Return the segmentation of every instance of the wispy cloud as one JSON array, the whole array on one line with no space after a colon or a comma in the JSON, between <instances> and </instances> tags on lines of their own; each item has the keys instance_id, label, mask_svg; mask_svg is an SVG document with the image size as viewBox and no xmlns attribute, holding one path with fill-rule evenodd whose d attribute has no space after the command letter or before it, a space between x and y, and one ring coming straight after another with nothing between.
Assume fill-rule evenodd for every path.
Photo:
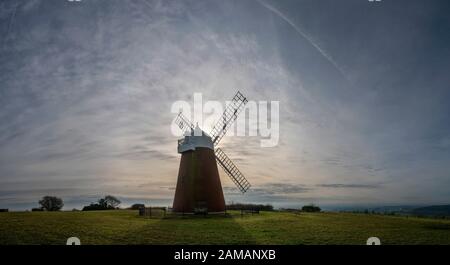
<instances>
[{"instance_id":1,"label":"wispy cloud","mask_svg":"<svg viewBox=\"0 0 450 265\"><path fill-rule=\"evenodd\" d=\"M379 184L319 184L318 187L331 188L345 188L370 189L374 189L379 188L382 186Z\"/></svg>"},{"instance_id":2,"label":"wispy cloud","mask_svg":"<svg viewBox=\"0 0 450 265\"><path fill-rule=\"evenodd\" d=\"M332 56L319 46L316 41L284 14L282 12L271 5L267 3L262 0L257 0L257 2L278 16L291 26L301 37L306 39L321 55L333 65L346 80L350 82L348 76L344 71L340 65L334 60Z\"/></svg>"}]
</instances>

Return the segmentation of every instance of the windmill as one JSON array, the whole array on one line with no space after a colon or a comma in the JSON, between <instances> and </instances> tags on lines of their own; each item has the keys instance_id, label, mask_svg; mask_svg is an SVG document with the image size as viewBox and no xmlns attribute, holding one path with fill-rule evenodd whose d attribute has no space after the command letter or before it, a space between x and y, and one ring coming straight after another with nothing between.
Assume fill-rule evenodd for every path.
<instances>
[{"instance_id":1,"label":"windmill","mask_svg":"<svg viewBox=\"0 0 450 265\"><path fill-rule=\"evenodd\" d=\"M226 108L222 116L214 126L209 135L193 124L180 112L174 121L184 133L184 138L178 140L178 151L181 155L181 158L173 206L173 212L194 213L199 211L214 212L221 212L225 211L225 201L218 171L217 163L222 167L224 171L231 179L241 192L244 193L250 188L250 184L236 166L221 149L216 147L219 143L244 107L248 100L238 91Z\"/></svg>"}]
</instances>

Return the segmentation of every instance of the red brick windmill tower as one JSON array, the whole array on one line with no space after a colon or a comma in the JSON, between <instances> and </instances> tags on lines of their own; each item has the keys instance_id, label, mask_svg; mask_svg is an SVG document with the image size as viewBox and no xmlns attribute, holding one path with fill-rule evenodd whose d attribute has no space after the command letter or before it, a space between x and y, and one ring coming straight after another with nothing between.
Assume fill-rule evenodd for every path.
<instances>
[{"instance_id":1,"label":"red brick windmill tower","mask_svg":"<svg viewBox=\"0 0 450 265\"><path fill-rule=\"evenodd\" d=\"M225 202L216 160L243 194L250 188L250 184L238 169L220 148L215 148L226 133L229 128L236 119L238 114L244 109L247 99L238 91L226 108L222 116L213 128L209 135L204 132L197 126L196 127L183 116L180 112L175 121L181 130L186 130L184 138L178 141L178 153L181 153L181 159L173 207L173 212L194 213L199 211L216 212L225 212Z\"/></svg>"}]
</instances>

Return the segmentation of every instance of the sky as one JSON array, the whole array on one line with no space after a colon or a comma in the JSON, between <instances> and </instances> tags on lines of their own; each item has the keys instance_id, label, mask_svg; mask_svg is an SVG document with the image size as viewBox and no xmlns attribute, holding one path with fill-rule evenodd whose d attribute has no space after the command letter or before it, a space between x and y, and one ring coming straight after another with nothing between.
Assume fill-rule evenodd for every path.
<instances>
[{"instance_id":1,"label":"sky","mask_svg":"<svg viewBox=\"0 0 450 265\"><path fill-rule=\"evenodd\" d=\"M80 208L107 194L119 196L125 206L138 202L150 205L171 205L177 178L180 156L177 152L177 138L170 130L175 115L171 111L172 104L179 100L192 101L194 93L202 93L203 99L226 102L239 90L251 101L279 101L279 142L275 147L261 148L259 136L225 136L220 145L253 186L243 196L224 172L220 171L226 202L270 203L278 207L297 207L311 203L327 207L358 205L407 205L445 204L450 202L450 19L450 2L446 0L386 0L371 2L364 0L154 1L84 0L77 2L62 0L5 0L0 2L0 207L21 210L36 207L41 196L54 195L64 199L65 209Z\"/></svg>"}]
</instances>

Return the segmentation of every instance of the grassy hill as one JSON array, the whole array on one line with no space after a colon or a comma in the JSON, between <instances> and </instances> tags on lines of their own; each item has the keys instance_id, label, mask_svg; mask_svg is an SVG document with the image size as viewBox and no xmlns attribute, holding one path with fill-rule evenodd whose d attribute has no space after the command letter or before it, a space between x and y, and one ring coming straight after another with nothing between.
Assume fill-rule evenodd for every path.
<instances>
[{"instance_id":1,"label":"grassy hill","mask_svg":"<svg viewBox=\"0 0 450 265\"><path fill-rule=\"evenodd\" d=\"M0 213L0 244L65 244L66 238L74 236L79 237L82 244L365 244L367 238L374 236L381 238L382 244L450 244L450 220L342 213L305 213L299 214L283 212L262 212L258 215L249 215L242 217L236 212L232 212L230 217L211 217L151 219L139 217L137 211L125 210L110 211L78 212L18 212Z\"/></svg>"}]
</instances>

